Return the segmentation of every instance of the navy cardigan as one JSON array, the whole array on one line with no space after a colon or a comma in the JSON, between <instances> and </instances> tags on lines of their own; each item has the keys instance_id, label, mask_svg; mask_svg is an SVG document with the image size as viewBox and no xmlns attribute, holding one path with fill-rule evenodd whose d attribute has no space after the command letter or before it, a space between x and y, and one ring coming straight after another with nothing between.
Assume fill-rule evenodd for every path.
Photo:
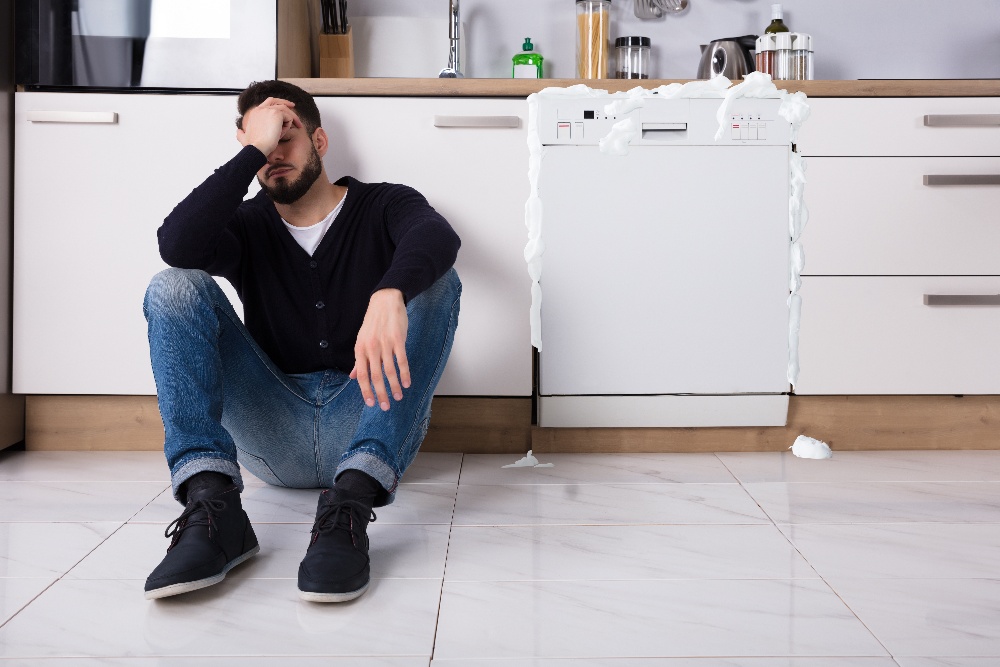
<instances>
[{"instance_id":1,"label":"navy cardigan","mask_svg":"<svg viewBox=\"0 0 1000 667\"><path fill-rule=\"evenodd\" d=\"M407 302L439 279L454 264L461 240L443 217L413 188L391 184L365 184L347 176L336 183L349 189L342 209L312 256L297 244L281 220L271 199L262 191L251 200L243 201L258 170L266 164L266 157L254 146L245 146L233 159L218 169L173 209L157 232L161 257L169 266L201 270L230 280L242 301L246 328L271 360L285 373L302 373L334 368L347 372L354 367L354 345L372 293L382 288L398 288Z\"/></svg>"}]
</instances>

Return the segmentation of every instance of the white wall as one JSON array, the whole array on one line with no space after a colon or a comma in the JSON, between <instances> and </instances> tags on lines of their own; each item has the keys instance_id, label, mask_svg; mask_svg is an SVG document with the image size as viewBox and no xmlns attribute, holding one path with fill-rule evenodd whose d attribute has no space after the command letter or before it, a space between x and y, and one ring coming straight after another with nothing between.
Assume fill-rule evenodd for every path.
<instances>
[{"instance_id":1,"label":"white wall","mask_svg":"<svg viewBox=\"0 0 1000 667\"><path fill-rule=\"evenodd\" d=\"M818 79L1000 78L1000 0L785 0L785 21L793 31L813 34L816 45L815 74ZM574 3L569 0L461 0L461 12L467 38L464 72L471 77L509 77L512 56L519 51L524 37L529 35L545 59L546 78L574 78ZM700 55L699 45L718 38L761 33L770 20L770 0L691 0L688 9L679 15L641 21L632 14L633 0L612 0L612 36L644 35L652 38L652 71L655 78L686 79L695 77ZM349 3L349 16L392 16L447 17L448 0L355 0ZM439 38L447 43L447 29ZM376 46L392 50L392 43Z\"/></svg>"}]
</instances>

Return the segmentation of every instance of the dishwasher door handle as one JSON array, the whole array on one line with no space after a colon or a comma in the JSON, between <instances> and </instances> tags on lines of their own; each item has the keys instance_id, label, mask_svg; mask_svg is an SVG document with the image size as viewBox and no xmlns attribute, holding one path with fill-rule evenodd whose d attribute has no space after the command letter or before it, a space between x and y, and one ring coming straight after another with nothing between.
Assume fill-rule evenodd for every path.
<instances>
[{"instance_id":1,"label":"dishwasher door handle","mask_svg":"<svg viewBox=\"0 0 1000 667\"><path fill-rule=\"evenodd\" d=\"M952 305L991 306L1000 305L1000 294L994 295L957 295L923 294L923 305L934 306L940 305L945 306Z\"/></svg>"},{"instance_id":2,"label":"dishwasher door handle","mask_svg":"<svg viewBox=\"0 0 1000 667\"><path fill-rule=\"evenodd\" d=\"M926 186L942 186L965 185L1000 185L1000 174L975 174L971 175L923 175L923 184Z\"/></svg>"},{"instance_id":3,"label":"dishwasher door handle","mask_svg":"<svg viewBox=\"0 0 1000 667\"><path fill-rule=\"evenodd\" d=\"M520 125L520 116L446 116L434 115L434 126L442 128L518 128Z\"/></svg>"},{"instance_id":4,"label":"dishwasher door handle","mask_svg":"<svg viewBox=\"0 0 1000 667\"><path fill-rule=\"evenodd\" d=\"M114 112L61 111L28 111L26 117L29 122L66 123L118 124L118 114Z\"/></svg>"},{"instance_id":5,"label":"dishwasher door handle","mask_svg":"<svg viewBox=\"0 0 1000 667\"><path fill-rule=\"evenodd\" d=\"M930 127L1000 127L1000 114L961 114L957 115L924 115L924 125Z\"/></svg>"},{"instance_id":6,"label":"dishwasher door handle","mask_svg":"<svg viewBox=\"0 0 1000 667\"><path fill-rule=\"evenodd\" d=\"M672 123L641 123L641 130L644 135L649 132L658 133L665 133L682 132L688 130L688 124L685 122L676 122Z\"/></svg>"}]
</instances>

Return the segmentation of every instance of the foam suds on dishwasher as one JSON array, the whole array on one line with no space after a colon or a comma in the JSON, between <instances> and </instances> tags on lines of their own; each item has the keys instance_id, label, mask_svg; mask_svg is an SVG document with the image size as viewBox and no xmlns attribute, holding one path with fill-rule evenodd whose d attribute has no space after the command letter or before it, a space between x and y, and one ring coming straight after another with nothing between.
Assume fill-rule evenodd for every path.
<instances>
[{"instance_id":1,"label":"foam suds on dishwasher","mask_svg":"<svg viewBox=\"0 0 1000 667\"><path fill-rule=\"evenodd\" d=\"M727 127L729 110L734 100L744 97L782 99L778 114L791 124L791 140L794 145L800 125L808 118L810 111L805 94L801 92L791 94L776 87L769 75L754 71L736 86L724 76L682 84L674 83L649 90L637 87L626 92L613 94L581 84L564 88L550 87L528 97L528 134L530 194L525 207L525 222L528 232L528 242L523 253L532 283L532 298L529 316L532 345L541 352L541 313L542 293L540 283L543 263L544 243L542 234L543 206L538 194L538 180L545 151L538 132L538 101L540 96L571 98L609 98L604 112L611 116L625 115L642 106L651 97L663 99L686 98L717 98L723 100L717 113L719 128L715 136L716 141L722 138ZM800 326L801 298L798 294L805 257L800 236L809 217L804 201L805 163L799 154L792 151L789 168L790 189L789 206L789 231L791 242L789 258L790 279L789 312L789 353L787 377L793 388L798 378L798 335ZM616 123L608 134L599 141L598 150L609 155L627 155L629 143L639 134L635 121L629 118Z\"/></svg>"}]
</instances>

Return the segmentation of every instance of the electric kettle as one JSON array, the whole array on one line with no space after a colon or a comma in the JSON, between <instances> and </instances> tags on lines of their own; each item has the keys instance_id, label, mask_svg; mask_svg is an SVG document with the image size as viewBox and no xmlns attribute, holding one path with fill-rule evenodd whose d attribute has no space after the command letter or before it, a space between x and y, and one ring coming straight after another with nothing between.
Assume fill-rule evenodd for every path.
<instances>
[{"instance_id":1,"label":"electric kettle","mask_svg":"<svg viewBox=\"0 0 1000 667\"><path fill-rule=\"evenodd\" d=\"M697 75L697 79L706 79L721 75L725 76L730 79L739 79L756 70L751 51L755 48L758 35L746 35L745 36L728 38L713 41L707 45L701 45L701 58Z\"/></svg>"}]
</instances>

